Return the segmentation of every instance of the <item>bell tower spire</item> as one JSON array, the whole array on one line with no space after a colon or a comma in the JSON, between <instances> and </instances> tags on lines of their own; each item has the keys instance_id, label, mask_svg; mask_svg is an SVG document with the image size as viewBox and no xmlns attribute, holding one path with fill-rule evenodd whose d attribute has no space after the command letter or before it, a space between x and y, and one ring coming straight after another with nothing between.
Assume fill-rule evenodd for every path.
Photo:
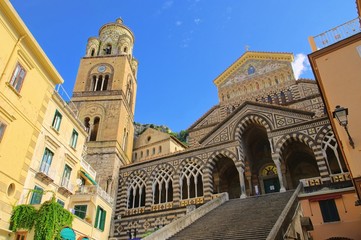
<instances>
[{"instance_id":1,"label":"bell tower spire","mask_svg":"<svg viewBox=\"0 0 361 240\"><path fill-rule=\"evenodd\" d=\"M97 172L97 181L100 186L108 192L111 196L115 197L118 179L119 167L130 163L133 145L134 128L133 124L137 85L137 81L136 77L138 62L133 56L134 36L130 29L123 24L123 20L119 18L114 22L108 23L102 26L99 30L98 36L89 38L87 43L85 56L81 60L73 92L72 102L74 102L79 112L79 118L84 124L89 134L87 145L87 151L86 160Z\"/></svg>"}]
</instances>

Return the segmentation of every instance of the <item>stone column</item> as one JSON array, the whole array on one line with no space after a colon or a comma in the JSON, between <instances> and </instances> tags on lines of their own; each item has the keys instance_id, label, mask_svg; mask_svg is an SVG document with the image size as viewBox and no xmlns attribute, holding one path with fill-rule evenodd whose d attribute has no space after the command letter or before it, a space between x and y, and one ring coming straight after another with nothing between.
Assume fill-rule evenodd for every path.
<instances>
[{"instance_id":1,"label":"stone column","mask_svg":"<svg viewBox=\"0 0 361 240\"><path fill-rule=\"evenodd\" d=\"M245 182L244 173L244 167L242 166L238 167L237 168L237 169L239 173L240 186L241 190L241 194L240 198L245 198L247 197L246 192Z\"/></svg>"},{"instance_id":2,"label":"stone column","mask_svg":"<svg viewBox=\"0 0 361 240\"><path fill-rule=\"evenodd\" d=\"M278 154L276 155L277 154L272 154L272 158L274 163L275 163L277 170L278 177L280 185L280 192L285 192L286 190L284 186L283 179L283 177L281 167L281 162L280 162Z\"/></svg>"},{"instance_id":3,"label":"stone column","mask_svg":"<svg viewBox=\"0 0 361 240\"><path fill-rule=\"evenodd\" d=\"M181 198L180 194L181 190L180 191L181 186L180 185L180 181L179 174L175 174L174 176L173 183L173 205L176 207L180 206L180 198Z\"/></svg>"},{"instance_id":4,"label":"stone column","mask_svg":"<svg viewBox=\"0 0 361 240\"><path fill-rule=\"evenodd\" d=\"M203 192L204 200L207 201L211 200L213 192L213 187L212 174L212 170L208 167L204 169L203 174Z\"/></svg>"}]
</instances>

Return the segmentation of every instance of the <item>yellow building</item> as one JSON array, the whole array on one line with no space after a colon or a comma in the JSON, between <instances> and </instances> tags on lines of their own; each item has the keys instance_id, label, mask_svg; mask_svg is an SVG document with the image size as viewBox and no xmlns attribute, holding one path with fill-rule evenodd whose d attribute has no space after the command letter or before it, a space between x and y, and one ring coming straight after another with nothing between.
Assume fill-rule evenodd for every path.
<instances>
[{"instance_id":1,"label":"yellow building","mask_svg":"<svg viewBox=\"0 0 361 240\"><path fill-rule=\"evenodd\" d=\"M0 2L0 34L1 38L0 53L0 167L0 239L8 239L9 233L9 221L13 205L17 204L20 198L30 164L35 148L48 103L51 97L55 85L63 82L61 77L16 12L8 0L4 0Z\"/></svg>"},{"instance_id":2,"label":"yellow building","mask_svg":"<svg viewBox=\"0 0 361 240\"><path fill-rule=\"evenodd\" d=\"M309 56L310 63L317 81L333 131L335 132L336 139L346 163L349 170L354 187L341 189L330 189L309 194L300 195L300 202L305 216L310 216L314 229L311 233L314 240L321 239L331 239L331 237L339 237L336 239L361 239L361 231L359 228L361 221L360 217L361 211L360 205L361 189L361 128L359 124L361 121L361 114L359 105L361 88L360 78L361 72L361 40L360 11L361 1L357 0L356 4L358 8L358 17L339 26L313 37L308 38L313 52ZM348 121L342 121L340 117L341 122L336 118L337 113L342 113L344 117L348 117ZM328 203L327 207L324 203Z\"/></svg>"},{"instance_id":3,"label":"yellow building","mask_svg":"<svg viewBox=\"0 0 361 240\"><path fill-rule=\"evenodd\" d=\"M83 159L85 152L83 148L88 136L84 126L77 118L77 112L70 108L68 104L61 98L57 91L54 91L48 105L30 166L24 188L22 197L19 203L24 204L39 205L52 198L54 193L58 203L68 210L73 212L75 216L72 227L78 237L84 237L91 239L107 239L109 234L110 219L113 200L95 183L96 173ZM15 240L19 236L26 236L31 239L33 238L34 230L29 233L23 231L16 233ZM30 190L44 191L43 195ZM96 223L95 218L101 219Z\"/></svg>"},{"instance_id":4,"label":"yellow building","mask_svg":"<svg viewBox=\"0 0 361 240\"><path fill-rule=\"evenodd\" d=\"M133 155L133 162L137 162L147 160L179 151L185 150L186 146L177 139L169 134L160 131L152 128L148 128L141 134L136 138L134 142Z\"/></svg>"}]
</instances>

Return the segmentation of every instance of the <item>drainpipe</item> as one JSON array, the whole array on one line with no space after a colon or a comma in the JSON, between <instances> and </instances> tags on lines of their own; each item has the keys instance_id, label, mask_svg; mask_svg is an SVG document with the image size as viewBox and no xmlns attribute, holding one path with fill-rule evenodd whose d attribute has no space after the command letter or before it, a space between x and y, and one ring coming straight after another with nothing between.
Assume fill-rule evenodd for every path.
<instances>
[{"instance_id":1,"label":"drainpipe","mask_svg":"<svg viewBox=\"0 0 361 240\"><path fill-rule=\"evenodd\" d=\"M27 35L24 35L19 38L18 39L11 52L7 62L6 63L4 67L4 69L0 77L0 81L2 79L5 74L5 72L10 62L11 58L12 58L15 51L15 50L19 44Z\"/></svg>"}]
</instances>

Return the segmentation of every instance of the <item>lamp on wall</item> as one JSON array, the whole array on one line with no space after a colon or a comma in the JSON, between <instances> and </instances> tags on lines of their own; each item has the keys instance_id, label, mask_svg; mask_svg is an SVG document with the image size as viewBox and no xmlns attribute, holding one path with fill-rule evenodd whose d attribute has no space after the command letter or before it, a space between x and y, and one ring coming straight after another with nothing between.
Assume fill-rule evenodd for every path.
<instances>
[{"instance_id":1,"label":"lamp on wall","mask_svg":"<svg viewBox=\"0 0 361 240\"><path fill-rule=\"evenodd\" d=\"M344 127L347 134L348 135L349 143L353 149L355 146L352 138L350 135L347 127L348 123L348 117L347 119L348 113L348 108L340 107L338 104L333 112L333 118L336 118L341 126Z\"/></svg>"}]
</instances>

